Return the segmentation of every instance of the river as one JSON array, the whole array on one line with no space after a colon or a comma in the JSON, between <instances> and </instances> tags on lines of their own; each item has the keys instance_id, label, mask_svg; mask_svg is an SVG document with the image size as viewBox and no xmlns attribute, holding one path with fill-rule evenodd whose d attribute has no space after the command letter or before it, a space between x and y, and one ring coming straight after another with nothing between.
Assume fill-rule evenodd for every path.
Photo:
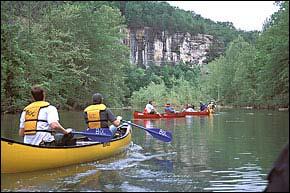
<instances>
[{"instance_id":1,"label":"river","mask_svg":"<svg viewBox=\"0 0 290 193\"><path fill-rule=\"evenodd\" d=\"M165 143L154 138L142 129L133 127L132 143L125 152L109 159L41 171L13 174L1 174L1 191L73 191L140 192L166 191L173 192L201 192L236 191L246 192L251 191L263 191L267 184L266 177L282 148L289 141L289 112L283 112L266 110L240 109L221 109L212 116L198 116L173 119L147 120L133 120L136 124L144 126L161 128L173 132L173 142ZM1 136L14 139L20 141L18 134L19 115L6 115L1 115ZM82 112L59 112L62 125L80 130L85 128ZM116 115L120 115L126 120L132 120L132 110L123 111L119 110L112 110Z\"/></svg>"}]
</instances>

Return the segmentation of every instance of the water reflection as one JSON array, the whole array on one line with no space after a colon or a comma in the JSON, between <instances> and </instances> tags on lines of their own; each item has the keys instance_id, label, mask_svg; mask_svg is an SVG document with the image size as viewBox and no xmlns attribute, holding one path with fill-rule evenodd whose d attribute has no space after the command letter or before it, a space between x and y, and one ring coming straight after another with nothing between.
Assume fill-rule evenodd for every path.
<instances>
[{"instance_id":1,"label":"water reflection","mask_svg":"<svg viewBox=\"0 0 290 193\"><path fill-rule=\"evenodd\" d=\"M139 162L151 161L149 162L154 162L154 166L159 169L161 170L172 171L173 167L173 165L172 160L167 160L166 157L174 154L170 153L154 154L144 154L139 152L135 152L133 153L129 153L126 158L113 161L109 163L99 164L94 164L97 169L100 170L106 170L104 171L112 170L114 171L127 169L142 164Z\"/></svg>"},{"instance_id":2,"label":"water reflection","mask_svg":"<svg viewBox=\"0 0 290 193\"><path fill-rule=\"evenodd\" d=\"M190 128L192 126L193 126L194 121L193 123L193 117L191 116L185 116L185 122L187 127Z\"/></svg>"},{"instance_id":3,"label":"water reflection","mask_svg":"<svg viewBox=\"0 0 290 193\"><path fill-rule=\"evenodd\" d=\"M156 127L156 124L157 120L143 120L144 127L148 128L152 128Z\"/></svg>"},{"instance_id":4,"label":"water reflection","mask_svg":"<svg viewBox=\"0 0 290 193\"><path fill-rule=\"evenodd\" d=\"M134 120L134 123L143 127L148 128L159 128L160 120L156 119L157 120L151 120L146 119L142 120ZM154 142L154 140L155 140L151 134L143 129L136 128L135 130L132 130L136 133L135 131L136 129L140 130L144 130L142 132L142 136L144 136L143 138L144 142L144 146L145 150L147 148L151 149L150 148Z\"/></svg>"},{"instance_id":5,"label":"water reflection","mask_svg":"<svg viewBox=\"0 0 290 193\"><path fill-rule=\"evenodd\" d=\"M227 191L248 192L262 192L267 184L267 182L265 179L265 174L261 173L262 168L257 165L253 164L245 164L244 166L225 171L215 171L211 173L214 174L218 174L218 179L213 180L209 181L211 187L205 188L204 189L204 190L209 191L223 191L223 192Z\"/></svg>"},{"instance_id":6,"label":"water reflection","mask_svg":"<svg viewBox=\"0 0 290 193\"><path fill-rule=\"evenodd\" d=\"M70 190L74 190L74 188L70 187L73 184L79 184L82 178L86 176L91 176L90 177L94 178L100 174L92 167L88 165L81 164L77 165L41 171L23 173L11 174L1 174L1 191L46 191L51 190L49 191ZM99 182L96 180L95 183L96 184Z\"/></svg>"},{"instance_id":7,"label":"water reflection","mask_svg":"<svg viewBox=\"0 0 290 193\"><path fill-rule=\"evenodd\" d=\"M171 172L173 171L173 161L171 160L156 158L153 159L155 165L157 165L157 169L160 171Z\"/></svg>"}]
</instances>

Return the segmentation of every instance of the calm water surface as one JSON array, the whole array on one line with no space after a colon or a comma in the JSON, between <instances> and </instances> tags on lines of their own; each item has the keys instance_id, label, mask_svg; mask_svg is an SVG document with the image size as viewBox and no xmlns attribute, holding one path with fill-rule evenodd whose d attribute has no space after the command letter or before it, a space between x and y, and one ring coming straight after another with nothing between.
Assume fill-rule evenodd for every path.
<instances>
[{"instance_id":1,"label":"calm water surface","mask_svg":"<svg viewBox=\"0 0 290 193\"><path fill-rule=\"evenodd\" d=\"M267 183L266 177L273 163L284 145L289 139L289 112L282 112L263 110L243 110L223 109L212 116L200 116L173 119L147 120L134 120L134 123L144 126L161 128L173 132L173 140L170 144L157 140L140 128L133 128L133 140L127 151L109 159L47 170L34 172L14 174L1 174L1 191L104 191L109 192L113 191L122 192L139 191L146 192L161 191L194 192L201 191L205 192L232 191L263 191ZM1 115L1 136L21 141L18 134L19 115ZM61 122L64 126L83 130L85 126L81 112L60 112ZM123 116L123 119L132 120L132 111L126 111L112 110L115 114Z\"/></svg>"}]
</instances>

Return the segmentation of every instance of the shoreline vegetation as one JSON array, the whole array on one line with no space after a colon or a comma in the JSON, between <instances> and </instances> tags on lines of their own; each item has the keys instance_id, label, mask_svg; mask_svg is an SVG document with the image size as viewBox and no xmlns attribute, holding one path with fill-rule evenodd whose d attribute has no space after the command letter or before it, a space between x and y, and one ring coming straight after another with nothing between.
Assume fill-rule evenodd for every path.
<instances>
[{"instance_id":1,"label":"shoreline vegetation","mask_svg":"<svg viewBox=\"0 0 290 193\"><path fill-rule=\"evenodd\" d=\"M287 110L289 113L289 106L280 106L280 107L268 105L258 105L248 106L230 105L217 105L216 109L241 109L254 110L252 109L261 110L273 110L286 112ZM142 111L142 108L144 107L135 107L129 106L126 106L122 107L110 107L110 109L115 110L137 110ZM62 109L58 108L58 109L60 112L73 111L78 112L84 110L80 108L74 108L72 107L68 109ZM18 110L14 111L1 111L1 114L16 114L21 113L22 110ZM176 108L177 110L182 109L182 106L176 106ZM157 110L158 108L159 107L161 109L164 107L162 106L157 106Z\"/></svg>"}]
</instances>

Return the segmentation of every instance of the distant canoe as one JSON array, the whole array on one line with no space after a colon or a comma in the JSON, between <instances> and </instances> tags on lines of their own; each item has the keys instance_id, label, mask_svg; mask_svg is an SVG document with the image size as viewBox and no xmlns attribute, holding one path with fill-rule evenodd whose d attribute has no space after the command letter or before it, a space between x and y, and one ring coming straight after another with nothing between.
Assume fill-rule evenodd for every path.
<instances>
[{"instance_id":1,"label":"distant canoe","mask_svg":"<svg viewBox=\"0 0 290 193\"><path fill-rule=\"evenodd\" d=\"M185 117L184 113L180 112L176 113L166 113L162 114L162 118L176 118Z\"/></svg>"},{"instance_id":2,"label":"distant canoe","mask_svg":"<svg viewBox=\"0 0 290 193\"><path fill-rule=\"evenodd\" d=\"M134 111L133 115L134 119L155 119L162 118L162 115L160 114L150 114L137 111Z\"/></svg>"},{"instance_id":3,"label":"distant canoe","mask_svg":"<svg viewBox=\"0 0 290 193\"><path fill-rule=\"evenodd\" d=\"M179 113L170 113L154 114L150 114L137 111L134 111L133 115L134 119L150 119L167 118L178 118L186 116L181 112Z\"/></svg>"},{"instance_id":4,"label":"distant canoe","mask_svg":"<svg viewBox=\"0 0 290 193\"><path fill-rule=\"evenodd\" d=\"M278 108L278 111L289 111L289 108Z\"/></svg>"},{"instance_id":5,"label":"distant canoe","mask_svg":"<svg viewBox=\"0 0 290 193\"><path fill-rule=\"evenodd\" d=\"M99 160L110 157L125 150L131 142L131 125L124 125L121 129L122 133L119 137L115 138L108 142L103 143L97 142L83 141L77 142L77 146L64 146L48 147L26 144L9 139L3 138L1 136L1 173L9 173L26 172L45 169L53 168L75 164L88 162L92 161Z\"/></svg>"},{"instance_id":6,"label":"distant canoe","mask_svg":"<svg viewBox=\"0 0 290 193\"><path fill-rule=\"evenodd\" d=\"M210 111L200 111L202 112L198 111L196 112L183 112L184 116L199 116L206 115L210 115Z\"/></svg>"}]
</instances>

